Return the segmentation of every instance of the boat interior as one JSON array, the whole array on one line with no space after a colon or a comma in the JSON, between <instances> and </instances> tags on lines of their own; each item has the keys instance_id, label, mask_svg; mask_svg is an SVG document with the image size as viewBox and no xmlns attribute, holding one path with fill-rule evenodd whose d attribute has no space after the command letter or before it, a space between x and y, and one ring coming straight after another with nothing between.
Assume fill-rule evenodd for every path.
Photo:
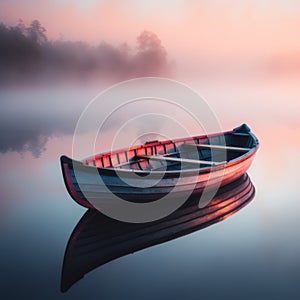
<instances>
[{"instance_id":1,"label":"boat interior","mask_svg":"<svg viewBox=\"0 0 300 300\"><path fill-rule=\"evenodd\" d=\"M235 131L222 135L217 135L206 137L201 136L174 140L162 141L151 141L139 146L134 146L130 148L102 154L83 160L83 164L94 167L113 169L127 169L145 171L166 171L201 168L214 166L226 163L242 155L251 150L255 145L255 141L250 133L234 132Z\"/></svg>"}]
</instances>

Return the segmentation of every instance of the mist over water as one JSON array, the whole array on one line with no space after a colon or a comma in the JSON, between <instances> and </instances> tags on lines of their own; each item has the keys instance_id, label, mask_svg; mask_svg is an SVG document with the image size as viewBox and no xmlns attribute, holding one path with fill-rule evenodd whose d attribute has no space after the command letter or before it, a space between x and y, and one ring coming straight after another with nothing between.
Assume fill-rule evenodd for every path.
<instances>
[{"instance_id":1,"label":"mist over water","mask_svg":"<svg viewBox=\"0 0 300 300\"><path fill-rule=\"evenodd\" d=\"M0 91L1 106L0 117L0 132L2 137L0 143L0 152L4 153L12 151L21 152L30 151L36 158L46 149L48 140L54 137L67 135L71 136L74 132L76 124L85 107L102 91L109 86L106 82L98 85L94 84L77 86L76 84L44 86L46 85L21 87L12 89L8 87L4 88ZM249 80L229 80L225 81L213 80L191 81L186 83L204 99L215 113L224 131L233 128L243 123L247 123L256 132L265 137L262 142L269 141L276 141L278 132L290 136L298 136L300 129L298 114L300 107L298 99L300 90L296 79L287 81L276 78L261 81ZM183 134L160 116L154 123L149 119L145 122L137 120L131 124L129 119L146 113L171 114L195 135L199 134L197 126L193 124L187 113L171 105L162 103L153 99L124 106L116 111L114 115L107 119L105 108L98 112L99 120L106 120L103 129L104 134L115 133L125 122L129 122L128 137L133 135L137 137L143 127L147 127L150 131L157 132L161 131L171 138L179 137ZM126 147L128 141L123 131L123 136L119 136L119 141L116 147ZM102 141L99 151L107 150ZM299 145L297 138L291 145ZM98 128L90 128L92 132Z\"/></svg>"}]
</instances>

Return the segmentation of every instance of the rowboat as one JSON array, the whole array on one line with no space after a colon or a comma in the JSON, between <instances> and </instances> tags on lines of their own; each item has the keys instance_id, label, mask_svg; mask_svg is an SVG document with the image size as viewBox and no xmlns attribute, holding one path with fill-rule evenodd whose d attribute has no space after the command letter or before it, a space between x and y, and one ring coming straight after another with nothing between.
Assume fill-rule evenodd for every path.
<instances>
[{"instance_id":1,"label":"rowboat","mask_svg":"<svg viewBox=\"0 0 300 300\"><path fill-rule=\"evenodd\" d=\"M244 124L232 130L220 133L161 141L156 140L147 142L141 145L119 150L107 152L78 161L65 156L61 156L61 164L65 185L72 198L79 204L88 208L97 208L98 201L108 201L113 195L126 200L136 202L151 202L172 193L172 197L180 196L187 192L194 193L201 193L205 189L211 189L225 185L245 174L251 164L259 145L258 140L247 125Z\"/></svg>"},{"instance_id":2,"label":"rowboat","mask_svg":"<svg viewBox=\"0 0 300 300\"><path fill-rule=\"evenodd\" d=\"M184 205L168 216L162 219L146 224L141 224L127 223L112 219L93 209L88 209L81 219L75 227L70 237L66 247L62 270L61 281L61 291L65 292L75 283L82 278L89 272L111 261L128 254L178 238L207 227L224 220L231 216L251 202L255 194L255 189L248 175L245 174L233 182L220 188L212 200L208 203L206 207L199 209L198 204L200 195L192 195Z\"/></svg>"}]
</instances>

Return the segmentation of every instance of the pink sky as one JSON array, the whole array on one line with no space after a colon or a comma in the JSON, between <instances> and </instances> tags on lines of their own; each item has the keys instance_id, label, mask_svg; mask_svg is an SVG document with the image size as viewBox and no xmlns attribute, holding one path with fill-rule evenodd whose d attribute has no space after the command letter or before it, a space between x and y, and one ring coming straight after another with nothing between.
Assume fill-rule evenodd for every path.
<instances>
[{"instance_id":1,"label":"pink sky","mask_svg":"<svg viewBox=\"0 0 300 300\"><path fill-rule=\"evenodd\" d=\"M9 24L16 24L18 19L22 18L26 24L35 19L39 19L46 28L48 36L54 40L62 34L65 39L82 40L93 43L103 40L116 44L124 42L134 45L137 34L146 29L155 32L162 41L168 52L170 58L175 60L180 70L190 72L200 67L205 69L205 63L211 70L218 69L255 69L256 64L263 64L277 57L300 59L300 41L299 36L300 20L299 16L300 6L296 1L237 1L231 0L225 1L167 0L163 1L123 0L84 0L61 0L47 0L43 1L29 0L20 1L14 0L1 0L0 20Z\"/></svg>"}]
</instances>

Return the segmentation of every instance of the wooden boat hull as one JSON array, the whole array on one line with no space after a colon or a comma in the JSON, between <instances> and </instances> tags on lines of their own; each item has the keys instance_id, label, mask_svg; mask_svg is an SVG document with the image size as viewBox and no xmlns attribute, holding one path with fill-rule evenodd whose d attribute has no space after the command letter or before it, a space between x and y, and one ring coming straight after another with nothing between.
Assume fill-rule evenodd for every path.
<instances>
[{"instance_id":1,"label":"wooden boat hull","mask_svg":"<svg viewBox=\"0 0 300 300\"><path fill-rule=\"evenodd\" d=\"M150 223L136 224L123 222L111 219L95 210L88 210L79 222L73 231L66 248L62 272L61 285L61 289L64 293L76 282L82 278L85 274L98 267L110 261L133 252L174 239L204 228L227 218L249 203L254 198L255 190L247 174L243 176L231 183L219 189L218 193L206 207L199 209L198 205L199 195L193 196L180 208L167 217Z\"/></svg>"},{"instance_id":2,"label":"wooden boat hull","mask_svg":"<svg viewBox=\"0 0 300 300\"><path fill-rule=\"evenodd\" d=\"M113 168L113 161L121 162L122 158L122 153L126 153L125 165L129 163L139 165L142 163L133 159L141 154L156 154L159 152L165 155L175 155L171 147L178 148L192 140L198 143L205 142L218 138L218 134L207 136L202 136L172 141L159 142L157 141L129 149L127 152L117 151L111 153L107 153L82 161L84 162L75 161L65 156L61 156L61 163L65 184L72 198L79 204L88 208L95 208L99 202L108 201L115 195L128 201L139 202L147 202L156 200L172 192L172 197L179 197L189 191L195 194L203 192L204 188L209 189L213 189L227 184L235 180L245 173L249 169L258 148L258 141L248 128L242 126L232 131L223 133L230 143L236 142L237 146L250 146L247 151L223 164L209 167L199 168L188 168L184 170L178 170L150 171L138 169L123 169ZM205 149L200 152L205 157L210 150ZM146 158L142 162L146 165ZM151 173L151 178L146 177Z\"/></svg>"}]
</instances>

